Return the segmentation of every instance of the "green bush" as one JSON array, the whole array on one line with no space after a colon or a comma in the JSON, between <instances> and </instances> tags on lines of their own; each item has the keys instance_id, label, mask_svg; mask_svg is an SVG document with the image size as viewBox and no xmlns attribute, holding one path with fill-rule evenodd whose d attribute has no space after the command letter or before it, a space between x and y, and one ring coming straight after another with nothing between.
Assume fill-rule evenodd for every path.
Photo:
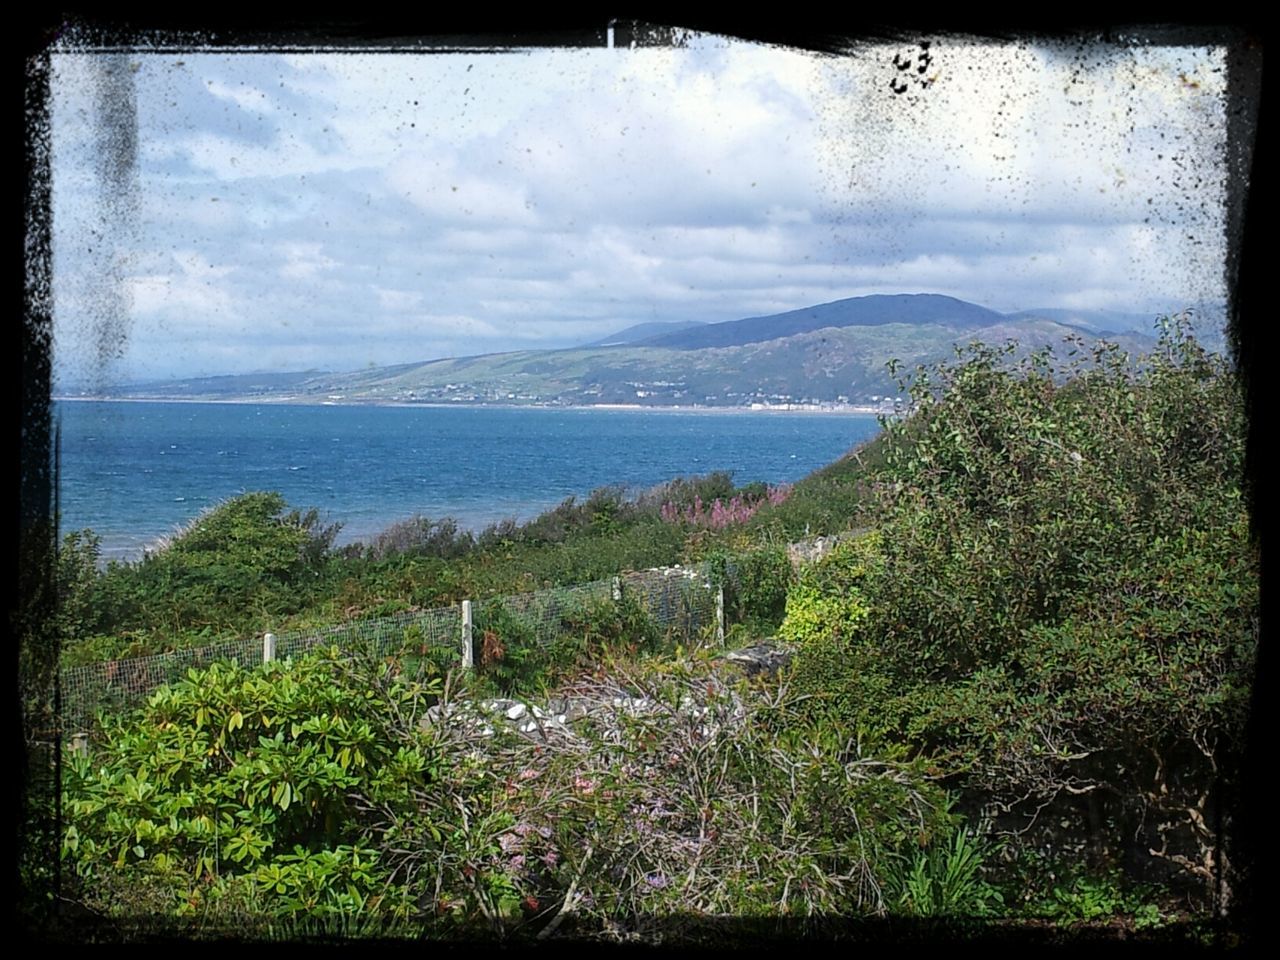
<instances>
[{"instance_id":1,"label":"green bush","mask_svg":"<svg viewBox=\"0 0 1280 960\"><path fill-rule=\"evenodd\" d=\"M725 614L728 621L747 625L756 633L772 633L782 618L794 573L784 546L767 545L745 550L716 549L709 552L704 560L709 565L711 580L724 588Z\"/></svg>"},{"instance_id":2,"label":"green bush","mask_svg":"<svg viewBox=\"0 0 1280 960\"><path fill-rule=\"evenodd\" d=\"M78 879L85 899L108 911L121 907L102 895L137 881L171 914L190 915L206 902L211 888L257 895L268 912L344 913L359 909L404 913L407 908L368 842L365 812L350 799L357 793L369 804L404 808L412 785L427 783L441 774L430 738L418 731L415 721L439 688L405 680L386 662L359 663L330 652L248 669L225 663L190 672L185 680L154 692L143 709L104 719L90 755L71 755L65 772L63 858Z\"/></svg>"},{"instance_id":3,"label":"green bush","mask_svg":"<svg viewBox=\"0 0 1280 960\"><path fill-rule=\"evenodd\" d=\"M891 889L896 894L898 907L910 915L924 917L989 916L1003 911L1004 895L984 877L983 868L987 855L985 844L968 829L958 829L949 838L937 840L926 849L918 852L899 876L892 878Z\"/></svg>"},{"instance_id":4,"label":"green bush","mask_svg":"<svg viewBox=\"0 0 1280 960\"><path fill-rule=\"evenodd\" d=\"M528 609L518 611L509 604L498 600L481 603L472 628L477 674L492 691L503 695L529 695L614 656L634 657L657 652L665 638L638 595L625 590L618 601L609 596L578 598L553 593L532 603Z\"/></svg>"},{"instance_id":5,"label":"green bush","mask_svg":"<svg viewBox=\"0 0 1280 960\"><path fill-rule=\"evenodd\" d=\"M783 917L881 914L892 908L883 895L897 862L952 832L956 823L945 796L917 763L882 761L819 724L806 723L786 694L762 700L723 682L708 661L620 664L607 678L579 678L571 687L578 702L595 702L599 710L575 726L575 735L532 739L499 733L485 749L483 759L465 759L476 744L465 728L444 739L459 772L455 797L423 792L418 811L386 821L387 834L399 838L393 860L405 873L416 871L442 909L476 913L500 928L536 916L544 923L569 919L592 930L608 922L636 929L649 920L677 915ZM437 860L437 840L421 834L410 840L418 821L438 822L445 815L471 825L468 853L460 862ZM643 697L645 708L626 706ZM447 873L438 881L437 862Z\"/></svg>"},{"instance_id":6,"label":"green bush","mask_svg":"<svg viewBox=\"0 0 1280 960\"><path fill-rule=\"evenodd\" d=\"M287 511L283 498L277 493L246 493L206 512L139 563L111 563L103 573L88 576L89 555L96 559L97 538L89 531L67 535L64 566L76 568L75 588L63 597L63 609L68 628L69 662L137 655L212 643L246 633L278 628L280 619L304 609L327 584L328 550L339 527L320 525L317 511Z\"/></svg>"},{"instance_id":7,"label":"green bush","mask_svg":"<svg viewBox=\"0 0 1280 960\"><path fill-rule=\"evenodd\" d=\"M888 424L871 516L880 535L875 564L841 559L850 583L798 591L791 623L806 649L795 669L813 692L838 697L850 726L944 763L972 805L982 805L1005 825L1057 844L1089 836L1113 857L1134 846L1208 883L1222 875L1221 851L1212 830L1222 778L1238 761L1256 642L1259 573L1242 502L1243 417L1236 379L1220 360L1208 357L1175 321L1165 327L1157 354L1134 361L1105 346L1059 366L1048 353L1034 354L1010 371L1001 351L973 345L959 366L919 372L911 388L916 410L908 420ZM844 602L853 586L867 613L846 631L831 628L841 618L815 605Z\"/></svg>"}]
</instances>

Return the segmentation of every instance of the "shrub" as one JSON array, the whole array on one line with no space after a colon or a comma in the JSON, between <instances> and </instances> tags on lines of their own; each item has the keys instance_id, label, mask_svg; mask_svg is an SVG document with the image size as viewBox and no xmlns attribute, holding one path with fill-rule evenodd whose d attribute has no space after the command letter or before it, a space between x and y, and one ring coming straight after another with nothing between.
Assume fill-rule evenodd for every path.
<instances>
[{"instance_id":1,"label":"shrub","mask_svg":"<svg viewBox=\"0 0 1280 960\"><path fill-rule=\"evenodd\" d=\"M949 839L937 838L928 848L917 852L900 875L894 877L890 886L900 908L911 915L925 917L987 916L1001 911L1004 905L1004 895L984 877L983 868L987 855L986 844L967 828L956 830Z\"/></svg>"},{"instance_id":2,"label":"shrub","mask_svg":"<svg viewBox=\"0 0 1280 960\"><path fill-rule=\"evenodd\" d=\"M416 719L439 688L400 678L391 663L346 659L331 651L295 661L273 662L249 670L228 662L189 672L185 680L154 692L143 709L104 719L90 756L71 755L64 779L63 857L79 879L84 899L108 911L121 908L108 898L119 885L146 884L154 902L177 916L196 912L215 888L220 896L234 888L257 895L268 912L342 913L357 910L405 912L407 904L387 882L387 872L370 846L363 813L348 796L358 790L368 802L394 808L405 803L409 786L441 775L430 738L417 731Z\"/></svg>"},{"instance_id":3,"label":"shrub","mask_svg":"<svg viewBox=\"0 0 1280 960\"><path fill-rule=\"evenodd\" d=\"M277 493L248 493L210 509L138 563L112 563L88 585L86 552L97 549L91 533L73 534L67 542L79 544L67 556L68 563L79 563L78 588L64 598L64 615L74 617L86 633L69 635L70 644L91 643L98 657L122 656L210 643L243 632L272 628L279 617L300 611L327 584L328 551L339 526L321 526L317 511L287 511L283 498Z\"/></svg>"},{"instance_id":4,"label":"shrub","mask_svg":"<svg viewBox=\"0 0 1280 960\"><path fill-rule=\"evenodd\" d=\"M474 738L463 728L444 736L450 769L473 770L447 794L421 789L416 813L384 821L386 832L397 837L396 869L418 877L438 903L442 891L469 891L455 906L502 928L536 915L542 924L557 925L567 918L588 930L609 922L632 927L673 915L784 917L882 914L890 908L883 894L894 862L955 827L945 797L916 764L884 762L821 726L803 723L785 692L758 699L720 679L705 662L619 666L606 678L577 681L567 689L579 704L595 704L571 735L528 739L513 733L496 735L476 758ZM470 851L461 862L440 860L437 840L414 827L419 821L438 822L445 815L473 825Z\"/></svg>"},{"instance_id":5,"label":"shrub","mask_svg":"<svg viewBox=\"0 0 1280 960\"><path fill-rule=\"evenodd\" d=\"M1243 449L1242 411L1235 377L1217 360L1206 355L1176 321L1165 326L1157 353L1134 362L1105 344L1061 367L1049 353L1032 354L1013 372L1001 364L1005 352L973 345L959 366L919 372L910 390L916 407L910 419L888 423L872 516L880 533L877 559L856 583L866 615L837 636L826 612L801 629L800 610L818 601L801 590L792 622L809 652L797 668L812 686L835 692L852 715L846 722L944 762L967 792L1005 825L1062 844L1093 836L1092 848L1114 856L1135 845L1205 880L1228 878L1211 824L1220 811L1221 791L1238 758L1256 641L1259 574L1240 495ZM834 604L849 591L834 584L817 594ZM852 579L858 563L841 559Z\"/></svg>"},{"instance_id":6,"label":"shrub","mask_svg":"<svg viewBox=\"0 0 1280 960\"><path fill-rule=\"evenodd\" d=\"M394 555L405 556L431 556L446 559L454 559L464 555L472 549L474 541L469 532L459 530L457 521L451 518L433 521L421 516L415 516L394 524L374 537L364 549L363 554L367 559L378 561Z\"/></svg>"},{"instance_id":7,"label":"shrub","mask_svg":"<svg viewBox=\"0 0 1280 960\"><path fill-rule=\"evenodd\" d=\"M794 572L785 548L780 546L767 546L729 556L712 559L713 569L721 571L719 575L726 587L725 603L727 616L738 621L756 624L761 630L770 630L781 620L794 576Z\"/></svg>"},{"instance_id":8,"label":"shrub","mask_svg":"<svg viewBox=\"0 0 1280 960\"><path fill-rule=\"evenodd\" d=\"M748 488L730 498L718 498L705 504L700 495L695 495L692 503L682 507L673 500L666 501L661 508L660 514L664 522L685 524L719 530L732 526L743 524L753 516L765 505L777 506L789 498L790 486L766 487L756 489Z\"/></svg>"}]
</instances>

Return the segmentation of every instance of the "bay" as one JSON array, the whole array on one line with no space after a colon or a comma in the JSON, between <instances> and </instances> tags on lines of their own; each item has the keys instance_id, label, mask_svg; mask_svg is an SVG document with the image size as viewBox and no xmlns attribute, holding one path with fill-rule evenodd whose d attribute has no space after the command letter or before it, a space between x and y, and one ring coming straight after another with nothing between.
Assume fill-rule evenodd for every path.
<instances>
[{"instance_id":1,"label":"bay","mask_svg":"<svg viewBox=\"0 0 1280 960\"><path fill-rule=\"evenodd\" d=\"M477 407L415 407L132 401L56 401L53 411L61 426L59 493L60 531L90 528L101 536L103 559L138 559L143 550L219 502L245 491L278 490L293 508L318 508L326 521L343 523L337 544L366 540L396 521L419 513L433 519L451 516L473 531L509 516L524 521L572 496L581 498L600 486L622 484L635 492L680 477L730 470L736 482L789 483L832 461L880 429L873 414Z\"/></svg>"}]
</instances>

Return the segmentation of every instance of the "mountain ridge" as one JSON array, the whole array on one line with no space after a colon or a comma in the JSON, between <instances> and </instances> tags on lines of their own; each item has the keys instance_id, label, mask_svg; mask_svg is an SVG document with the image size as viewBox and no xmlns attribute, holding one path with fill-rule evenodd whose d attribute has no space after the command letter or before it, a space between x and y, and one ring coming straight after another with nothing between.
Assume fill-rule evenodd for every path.
<instances>
[{"instance_id":1,"label":"mountain ridge","mask_svg":"<svg viewBox=\"0 0 1280 960\"><path fill-rule=\"evenodd\" d=\"M842 299L773 314L705 325L699 329L663 334L641 341L636 345L688 349L724 346L739 346L822 329L852 326L874 326L892 323L920 324L942 322L963 328L981 327L1004 316L984 307L943 294L914 294L872 295Z\"/></svg>"},{"instance_id":2,"label":"mountain ridge","mask_svg":"<svg viewBox=\"0 0 1280 960\"><path fill-rule=\"evenodd\" d=\"M908 367L950 358L956 346L977 338L993 344L1018 339L1022 350L1059 345L1067 335L1115 342L1132 354L1150 349L1154 337L1134 330L1102 334L1079 324L1098 326L1103 312L1034 309L1006 315L969 302L934 294L902 294L849 298L773 315L709 324L692 321L650 337L643 336L652 325L643 323L581 347L516 351L418 361L340 373L248 374L143 383L112 387L93 395L138 399L206 399L319 403L494 403L527 405L760 406L800 404L879 405L899 390L885 367L891 358Z\"/></svg>"}]
</instances>

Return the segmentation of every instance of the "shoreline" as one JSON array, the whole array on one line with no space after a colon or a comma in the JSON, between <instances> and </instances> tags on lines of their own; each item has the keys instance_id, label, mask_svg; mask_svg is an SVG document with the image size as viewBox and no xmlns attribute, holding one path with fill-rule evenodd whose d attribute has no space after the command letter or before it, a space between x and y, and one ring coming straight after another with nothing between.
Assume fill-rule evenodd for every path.
<instances>
[{"instance_id":1,"label":"shoreline","mask_svg":"<svg viewBox=\"0 0 1280 960\"><path fill-rule=\"evenodd\" d=\"M380 400L318 400L289 397L235 398L196 398L81 396L51 396L51 400L59 402L167 403L216 404L226 405L380 407L442 409L493 409L555 411L607 411L733 415L762 414L766 415L789 414L849 416L889 415L893 412L877 406L850 404L828 407L800 405L720 406L685 405L597 404L536 404L384 401Z\"/></svg>"}]
</instances>

